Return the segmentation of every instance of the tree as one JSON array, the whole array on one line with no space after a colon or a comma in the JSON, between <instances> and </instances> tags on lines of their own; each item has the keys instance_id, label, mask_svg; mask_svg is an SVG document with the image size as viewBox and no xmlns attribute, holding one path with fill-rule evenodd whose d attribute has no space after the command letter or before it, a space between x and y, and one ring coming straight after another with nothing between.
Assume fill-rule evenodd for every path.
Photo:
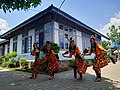
<instances>
[{"instance_id":1,"label":"tree","mask_svg":"<svg viewBox=\"0 0 120 90\"><path fill-rule=\"evenodd\" d=\"M108 41L102 41L102 47L104 47L107 51L110 47L111 43Z\"/></svg>"},{"instance_id":2,"label":"tree","mask_svg":"<svg viewBox=\"0 0 120 90\"><path fill-rule=\"evenodd\" d=\"M117 28L113 25L109 28L110 32L111 33L107 33L107 35L110 39L112 42L112 43L115 42L119 45L120 45L120 34L119 29L120 31L120 26Z\"/></svg>"},{"instance_id":3,"label":"tree","mask_svg":"<svg viewBox=\"0 0 120 90\"><path fill-rule=\"evenodd\" d=\"M110 31L110 33L107 33L107 36L111 39L112 43L116 43L117 47L116 45L118 52L118 58L119 60L119 55L120 43L120 31L119 33L120 29L120 27L119 25L117 29L113 24L109 29Z\"/></svg>"},{"instance_id":4,"label":"tree","mask_svg":"<svg viewBox=\"0 0 120 90\"><path fill-rule=\"evenodd\" d=\"M41 4L41 0L0 0L0 9L4 9L2 10L6 13L8 10L10 12L16 10L20 11L21 10L25 10L25 11L32 7L34 8Z\"/></svg>"}]
</instances>

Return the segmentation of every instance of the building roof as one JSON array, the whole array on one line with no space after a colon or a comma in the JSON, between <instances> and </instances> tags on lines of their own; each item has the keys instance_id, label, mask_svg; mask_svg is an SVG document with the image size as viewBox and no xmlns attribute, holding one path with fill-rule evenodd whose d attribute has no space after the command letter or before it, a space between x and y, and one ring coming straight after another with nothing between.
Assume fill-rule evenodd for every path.
<instances>
[{"instance_id":1,"label":"building roof","mask_svg":"<svg viewBox=\"0 0 120 90\"><path fill-rule=\"evenodd\" d=\"M0 45L2 45L9 42L9 40L2 40L4 41L0 41Z\"/></svg>"},{"instance_id":2,"label":"building roof","mask_svg":"<svg viewBox=\"0 0 120 90\"><path fill-rule=\"evenodd\" d=\"M59 14L64 17L73 22L81 26L94 33L103 37L107 39L110 39L108 37L100 33L94 29L81 22L68 14L60 10L52 5L50 6L46 9L40 12L27 20L17 26L13 28L7 32L1 35L0 38L4 38L9 35L13 32L17 30L22 27L23 27L28 24L36 20L46 14L53 11L57 13L58 14Z\"/></svg>"}]
</instances>

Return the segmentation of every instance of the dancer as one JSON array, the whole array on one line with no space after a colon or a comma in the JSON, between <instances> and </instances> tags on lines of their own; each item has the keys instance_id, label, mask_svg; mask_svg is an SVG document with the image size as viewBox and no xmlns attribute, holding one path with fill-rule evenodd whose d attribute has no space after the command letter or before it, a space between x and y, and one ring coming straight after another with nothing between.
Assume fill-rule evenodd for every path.
<instances>
[{"instance_id":1,"label":"dancer","mask_svg":"<svg viewBox=\"0 0 120 90\"><path fill-rule=\"evenodd\" d=\"M86 61L85 61L81 55L79 48L75 45L74 44L74 39L73 41L71 37L70 40L70 42L69 51L68 51L63 54L62 54L64 57L71 58L73 54L75 56L75 60L74 69L74 78L78 80L82 80L82 74L85 74L86 71L88 66ZM66 54L70 53L70 55L69 56L65 56L65 55ZM78 79L77 77L77 73L78 73L80 77ZM76 73L76 71L77 71L77 72Z\"/></svg>"},{"instance_id":2,"label":"dancer","mask_svg":"<svg viewBox=\"0 0 120 90\"><path fill-rule=\"evenodd\" d=\"M41 65L41 62L39 58L40 48L36 45L39 43L35 42L34 43L33 47L34 49L31 53L31 55L35 56L35 61L31 68L32 72L32 74L30 78L30 79L34 79L37 78L38 73Z\"/></svg>"},{"instance_id":3,"label":"dancer","mask_svg":"<svg viewBox=\"0 0 120 90\"><path fill-rule=\"evenodd\" d=\"M50 42L48 40L46 43L46 48L45 55L43 63L47 63L47 71L50 76L49 80L53 79L54 77L54 73L58 70L59 64L58 60L57 59L55 56L55 54L53 50L51 50Z\"/></svg>"},{"instance_id":4,"label":"dancer","mask_svg":"<svg viewBox=\"0 0 120 90\"><path fill-rule=\"evenodd\" d=\"M105 57L104 56L105 52L106 53L108 52L101 46L96 42L95 37L93 34L90 39L91 47L90 51L89 52L87 55L92 55L90 54L95 53L96 56L93 64L93 68L97 76L95 80L95 82L100 82L101 80L101 68L102 68L108 65L108 63Z\"/></svg>"}]
</instances>

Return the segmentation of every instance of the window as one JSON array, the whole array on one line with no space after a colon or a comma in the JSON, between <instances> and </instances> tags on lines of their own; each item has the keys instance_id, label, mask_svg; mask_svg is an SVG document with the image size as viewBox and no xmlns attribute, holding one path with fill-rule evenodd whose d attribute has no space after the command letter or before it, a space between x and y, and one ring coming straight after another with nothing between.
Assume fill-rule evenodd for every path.
<instances>
[{"instance_id":1,"label":"window","mask_svg":"<svg viewBox=\"0 0 120 90\"><path fill-rule=\"evenodd\" d=\"M73 35L76 35L76 30L73 30Z\"/></svg>"},{"instance_id":2,"label":"window","mask_svg":"<svg viewBox=\"0 0 120 90\"><path fill-rule=\"evenodd\" d=\"M65 49L68 49L69 45L68 47L68 34L66 34L64 35L65 43Z\"/></svg>"},{"instance_id":3,"label":"window","mask_svg":"<svg viewBox=\"0 0 120 90\"><path fill-rule=\"evenodd\" d=\"M22 53L29 53L32 49L32 36L28 36L28 33L24 33L22 39Z\"/></svg>"},{"instance_id":4,"label":"window","mask_svg":"<svg viewBox=\"0 0 120 90\"><path fill-rule=\"evenodd\" d=\"M25 38L25 53L27 53L31 51L32 49L32 36L29 36Z\"/></svg>"},{"instance_id":5,"label":"window","mask_svg":"<svg viewBox=\"0 0 120 90\"><path fill-rule=\"evenodd\" d=\"M59 37L60 49L68 49L69 47L69 38L72 37L76 45L76 30L75 29L73 30L70 26L68 29L68 26L64 26L66 27L61 27L65 30L61 30L60 28L59 33ZM60 23L59 27L61 25Z\"/></svg>"},{"instance_id":6,"label":"window","mask_svg":"<svg viewBox=\"0 0 120 90\"><path fill-rule=\"evenodd\" d=\"M43 45L43 41L44 37L43 28L42 30L36 29L35 32L35 39L38 43L39 44L39 48L41 48Z\"/></svg>"},{"instance_id":7,"label":"window","mask_svg":"<svg viewBox=\"0 0 120 90\"><path fill-rule=\"evenodd\" d=\"M72 28L69 28L69 33L72 34L73 32Z\"/></svg>"},{"instance_id":8,"label":"window","mask_svg":"<svg viewBox=\"0 0 120 90\"><path fill-rule=\"evenodd\" d=\"M66 30L64 31L68 31L68 27L66 25L64 29Z\"/></svg>"},{"instance_id":9,"label":"window","mask_svg":"<svg viewBox=\"0 0 120 90\"><path fill-rule=\"evenodd\" d=\"M60 36L60 49L64 49L64 36L63 38L64 35L61 31Z\"/></svg>"},{"instance_id":10,"label":"window","mask_svg":"<svg viewBox=\"0 0 120 90\"><path fill-rule=\"evenodd\" d=\"M60 24L59 26L60 27L58 28L63 30L63 25Z\"/></svg>"},{"instance_id":11,"label":"window","mask_svg":"<svg viewBox=\"0 0 120 90\"><path fill-rule=\"evenodd\" d=\"M17 52L17 36L13 38L13 51Z\"/></svg>"}]
</instances>

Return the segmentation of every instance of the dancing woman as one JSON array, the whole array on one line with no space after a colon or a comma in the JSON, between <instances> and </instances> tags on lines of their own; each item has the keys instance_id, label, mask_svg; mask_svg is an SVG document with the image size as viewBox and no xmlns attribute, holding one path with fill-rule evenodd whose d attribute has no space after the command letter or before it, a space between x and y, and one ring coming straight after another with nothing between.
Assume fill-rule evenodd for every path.
<instances>
[{"instance_id":1,"label":"dancing woman","mask_svg":"<svg viewBox=\"0 0 120 90\"><path fill-rule=\"evenodd\" d=\"M90 54L95 53L96 56L95 59L93 66L93 68L97 76L95 80L97 82L101 81L101 68L106 67L104 66L108 65L108 63L105 57L104 56L105 53L107 53L107 51L95 41L95 37L93 34L90 39L91 47L90 52L86 55L92 55Z\"/></svg>"},{"instance_id":2,"label":"dancing woman","mask_svg":"<svg viewBox=\"0 0 120 90\"><path fill-rule=\"evenodd\" d=\"M73 41L71 37L70 40L70 42L69 51L66 52L63 54L64 57L71 58L73 54L75 56L75 60L74 69L74 78L78 80L82 80L82 74L85 74L86 71L88 66L86 61L82 58L79 48L75 45L74 44L74 39ZM69 56L65 56L65 54L68 54L68 52L71 54ZM78 78L77 79L77 74L78 73L80 77ZM77 73L75 72L77 71Z\"/></svg>"},{"instance_id":3,"label":"dancing woman","mask_svg":"<svg viewBox=\"0 0 120 90\"><path fill-rule=\"evenodd\" d=\"M47 71L50 76L49 80L53 79L54 77L54 73L58 70L59 64L59 63L56 57L55 58L55 54L53 50L51 50L50 42L48 40L46 43L46 47L44 60L43 63L47 63Z\"/></svg>"},{"instance_id":4,"label":"dancing woman","mask_svg":"<svg viewBox=\"0 0 120 90\"><path fill-rule=\"evenodd\" d=\"M30 78L30 79L34 79L37 78L38 73L40 68L41 63L39 58L40 48L36 45L39 43L35 42L34 41L33 47L34 49L31 53L31 55L35 56L35 61L31 68L32 72L32 74Z\"/></svg>"}]
</instances>

